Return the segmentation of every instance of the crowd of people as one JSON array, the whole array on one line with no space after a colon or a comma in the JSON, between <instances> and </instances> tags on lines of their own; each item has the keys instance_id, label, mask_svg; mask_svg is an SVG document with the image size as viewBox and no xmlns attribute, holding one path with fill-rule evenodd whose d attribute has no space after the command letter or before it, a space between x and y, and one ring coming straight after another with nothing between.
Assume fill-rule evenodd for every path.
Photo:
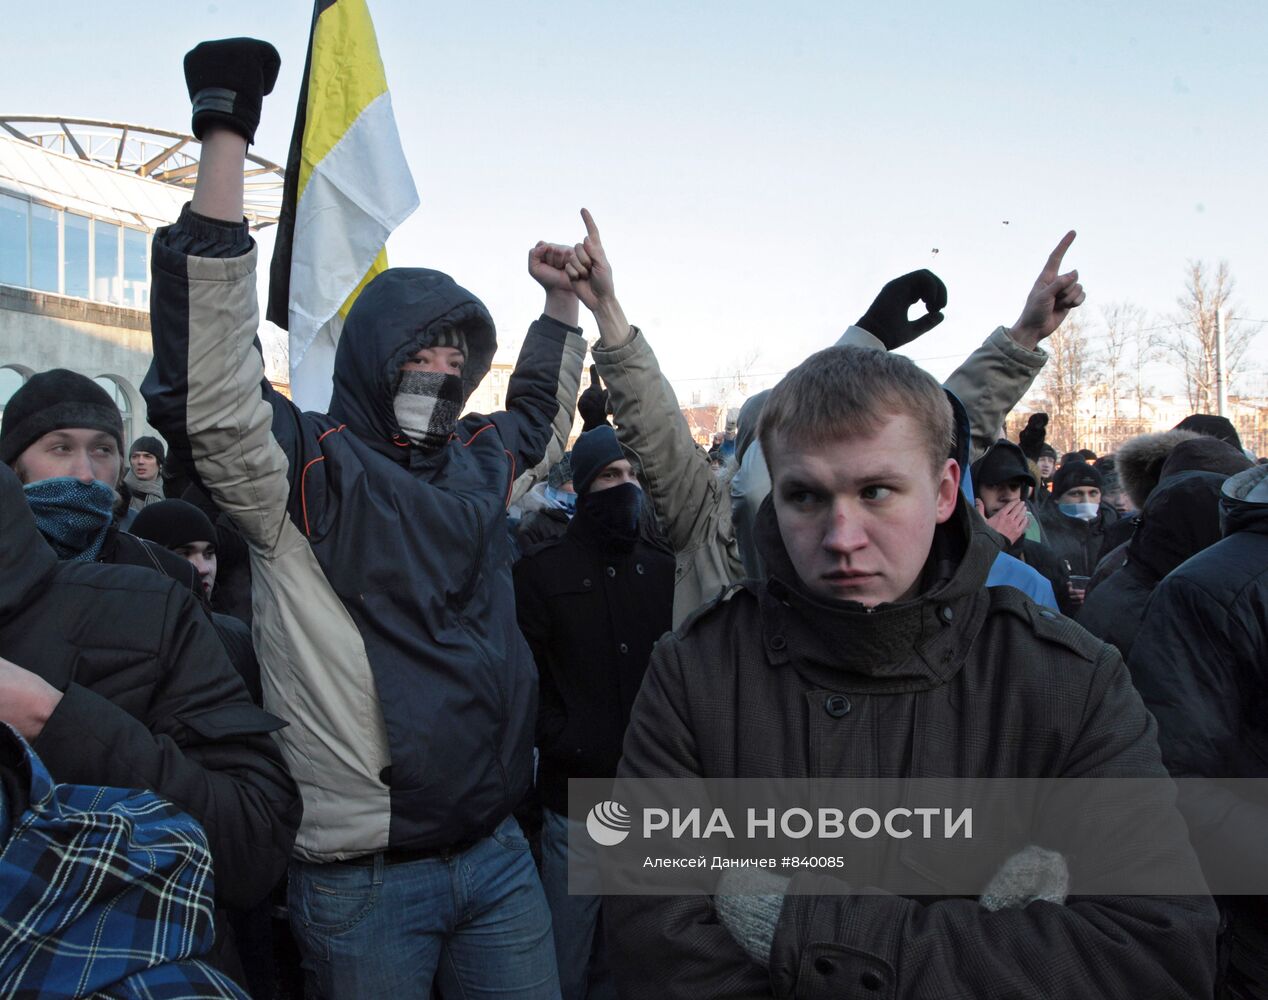
<instances>
[{"instance_id":1,"label":"crowd of people","mask_svg":"<svg viewBox=\"0 0 1268 1000\"><path fill-rule=\"evenodd\" d=\"M1012 325L996 327L943 385L896 351L941 323L948 292L927 269L893 279L844 335L746 404L710 451L696 444L645 332L627 320L597 223L585 209L580 243L536 243L527 260L545 303L525 337L501 413L462 413L497 350L494 322L480 300L441 271L393 267L366 285L348 314L336 355L329 413L302 412L265 379L257 338L256 249L243 220L243 161L279 63L266 42L204 42L185 57L201 166L191 203L153 239L153 363L142 387L152 434L125 445L120 411L91 379L63 369L34 374L5 406L0 442L0 995L663 998L735 997L1268 997L1268 904L1263 897L1081 893L1101 870L1148 872L1160 857L1192 850L1182 825L1163 815L1146 840L1125 829L1092 858L1020 843L979 897L815 890L821 872L724 871L711 895L595 896L568 892L569 850L585 839L583 817L569 815L570 778L1268 777L1268 467L1248 455L1227 419L1202 414L1101 455L1053 448L1042 412L1011 442L1000 429L1047 360L1042 344L1086 298L1077 271L1062 271L1072 231L1049 254ZM599 335L589 349L579 322L583 305ZM1268 829L1249 801L1249 827Z\"/></svg>"}]
</instances>

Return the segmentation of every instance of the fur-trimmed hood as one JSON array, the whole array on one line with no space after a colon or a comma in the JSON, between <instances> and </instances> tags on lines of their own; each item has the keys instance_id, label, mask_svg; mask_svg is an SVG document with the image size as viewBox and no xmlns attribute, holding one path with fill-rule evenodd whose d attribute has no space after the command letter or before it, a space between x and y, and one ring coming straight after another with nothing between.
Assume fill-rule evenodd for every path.
<instances>
[{"instance_id":1,"label":"fur-trimmed hood","mask_svg":"<svg viewBox=\"0 0 1268 1000\"><path fill-rule=\"evenodd\" d=\"M1185 429L1139 435L1127 441L1115 451L1115 467L1122 485L1136 508L1142 510L1149 495L1159 482L1162 468L1172 449L1181 442L1195 439L1201 436Z\"/></svg>"}]
</instances>

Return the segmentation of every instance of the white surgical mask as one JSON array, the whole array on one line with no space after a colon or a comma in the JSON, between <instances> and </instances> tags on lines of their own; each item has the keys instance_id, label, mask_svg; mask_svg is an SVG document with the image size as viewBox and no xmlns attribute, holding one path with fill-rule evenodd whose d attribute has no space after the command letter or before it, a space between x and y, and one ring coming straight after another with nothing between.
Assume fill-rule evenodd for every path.
<instances>
[{"instance_id":1,"label":"white surgical mask","mask_svg":"<svg viewBox=\"0 0 1268 1000\"><path fill-rule=\"evenodd\" d=\"M1099 508L1099 503L1060 503L1058 506L1060 511L1067 516L1088 521L1094 520L1098 516Z\"/></svg>"}]
</instances>

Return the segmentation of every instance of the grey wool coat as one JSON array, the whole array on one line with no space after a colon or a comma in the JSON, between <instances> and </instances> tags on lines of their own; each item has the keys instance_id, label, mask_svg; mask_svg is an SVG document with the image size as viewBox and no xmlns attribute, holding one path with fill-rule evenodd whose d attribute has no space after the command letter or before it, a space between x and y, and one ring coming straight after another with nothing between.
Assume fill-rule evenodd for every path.
<instances>
[{"instance_id":1,"label":"grey wool coat","mask_svg":"<svg viewBox=\"0 0 1268 1000\"><path fill-rule=\"evenodd\" d=\"M988 591L983 582L997 549L993 534L962 499L951 521L939 528L922 596L872 611L824 606L801 593L767 500L758 523L768 575L763 585L737 587L658 644L633 712L619 773L622 777L1164 777L1154 722L1136 693L1117 650L1008 587ZM917 899L885 894L786 895L767 971L749 959L719 922L710 896L608 896L604 902L611 956L622 997L695 1000L718 997L879 998L1207 998L1213 990L1217 913L1208 896L1070 896L1064 906L1043 902L991 914L974 899L929 893ZM1082 864L1108 868L1147 866L1189 850L1182 828L1167 814L1152 831L1123 830L1097 858L1072 863L1072 892L1077 893ZM803 892L831 876L812 871L793 876ZM834 694L849 698L849 713L824 711Z\"/></svg>"}]
</instances>

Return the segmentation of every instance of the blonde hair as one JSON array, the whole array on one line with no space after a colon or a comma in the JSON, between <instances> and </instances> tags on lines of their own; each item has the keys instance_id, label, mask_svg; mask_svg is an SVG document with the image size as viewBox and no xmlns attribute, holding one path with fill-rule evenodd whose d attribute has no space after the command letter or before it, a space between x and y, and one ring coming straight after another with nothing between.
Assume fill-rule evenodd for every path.
<instances>
[{"instance_id":1,"label":"blonde hair","mask_svg":"<svg viewBox=\"0 0 1268 1000\"><path fill-rule=\"evenodd\" d=\"M879 432L887 418L906 413L924 432L927 457L936 476L952 453L954 442L954 420L951 405L944 391L932 377L907 358L881 351L851 346L838 346L819 351L787 374L773 390L761 413L758 433L768 465L773 468L779 438L818 445L846 437L871 436Z\"/></svg>"}]
</instances>

